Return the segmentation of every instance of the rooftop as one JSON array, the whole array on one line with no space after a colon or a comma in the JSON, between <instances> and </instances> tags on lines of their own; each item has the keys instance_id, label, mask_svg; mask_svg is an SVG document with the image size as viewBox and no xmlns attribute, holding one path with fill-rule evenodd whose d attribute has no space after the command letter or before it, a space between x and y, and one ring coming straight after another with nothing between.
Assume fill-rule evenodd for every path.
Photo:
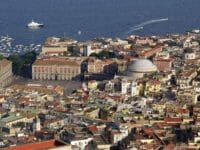
<instances>
[{"instance_id":1,"label":"rooftop","mask_svg":"<svg viewBox=\"0 0 200 150\"><path fill-rule=\"evenodd\" d=\"M4 123L11 122L22 118L25 116L19 115L21 114L17 115L15 114L17 113L10 113L9 115L5 117L0 119L1 122L6 122Z\"/></svg>"},{"instance_id":2,"label":"rooftop","mask_svg":"<svg viewBox=\"0 0 200 150\"><path fill-rule=\"evenodd\" d=\"M54 140L47 140L49 141L45 141L39 142L31 143L23 145L16 146L7 148L7 150L42 150L47 149L54 148L65 145L65 144L62 143L58 141Z\"/></svg>"},{"instance_id":3,"label":"rooftop","mask_svg":"<svg viewBox=\"0 0 200 150\"><path fill-rule=\"evenodd\" d=\"M57 58L49 57L51 58L46 58L38 59L35 61L33 65L42 65L46 66L53 65L65 65L74 66L78 66L80 65L79 61L69 60L62 58Z\"/></svg>"}]
</instances>

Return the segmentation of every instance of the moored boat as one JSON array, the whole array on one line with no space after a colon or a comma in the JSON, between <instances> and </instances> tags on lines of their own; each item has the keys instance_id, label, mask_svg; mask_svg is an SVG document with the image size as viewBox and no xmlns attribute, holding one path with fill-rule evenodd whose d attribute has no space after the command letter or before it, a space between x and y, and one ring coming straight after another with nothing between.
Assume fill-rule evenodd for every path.
<instances>
[{"instance_id":1,"label":"moored boat","mask_svg":"<svg viewBox=\"0 0 200 150\"><path fill-rule=\"evenodd\" d=\"M32 28L37 28L44 27L44 24L38 23L32 20L31 22L27 24L27 27Z\"/></svg>"}]
</instances>

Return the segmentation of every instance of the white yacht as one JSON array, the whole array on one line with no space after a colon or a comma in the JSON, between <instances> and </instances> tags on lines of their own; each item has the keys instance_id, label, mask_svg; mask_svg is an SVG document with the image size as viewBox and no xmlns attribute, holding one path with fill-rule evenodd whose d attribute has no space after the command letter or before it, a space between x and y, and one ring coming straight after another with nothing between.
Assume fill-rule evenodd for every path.
<instances>
[{"instance_id":1,"label":"white yacht","mask_svg":"<svg viewBox=\"0 0 200 150\"><path fill-rule=\"evenodd\" d=\"M192 33L200 34L200 29L195 29L191 31L193 32Z\"/></svg>"},{"instance_id":2,"label":"white yacht","mask_svg":"<svg viewBox=\"0 0 200 150\"><path fill-rule=\"evenodd\" d=\"M45 24L41 24L36 22L32 20L31 22L27 24L27 27L32 28L37 28L45 26L43 25Z\"/></svg>"}]
</instances>

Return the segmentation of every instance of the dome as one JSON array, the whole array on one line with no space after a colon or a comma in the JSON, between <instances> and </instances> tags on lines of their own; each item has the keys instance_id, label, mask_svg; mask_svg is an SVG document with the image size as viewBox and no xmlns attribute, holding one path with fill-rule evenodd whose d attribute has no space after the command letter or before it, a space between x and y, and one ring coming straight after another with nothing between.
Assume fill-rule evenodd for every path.
<instances>
[{"instance_id":1,"label":"dome","mask_svg":"<svg viewBox=\"0 0 200 150\"><path fill-rule=\"evenodd\" d=\"M128 70L129 72L133 72L144 73L153 72L157 71L157 68L150 60L146 59L139 59L135 60L129 65Z\"/></svg>"}]
</instances>

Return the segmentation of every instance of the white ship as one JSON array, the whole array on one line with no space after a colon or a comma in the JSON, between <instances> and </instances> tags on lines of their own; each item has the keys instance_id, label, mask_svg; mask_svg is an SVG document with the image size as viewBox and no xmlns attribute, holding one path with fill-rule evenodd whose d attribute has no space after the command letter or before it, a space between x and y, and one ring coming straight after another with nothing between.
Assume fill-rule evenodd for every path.
<instances>
[{"instance_id":1,"label":"white ship","mask_svg":"<svg viewBox=\"0 0 200 150\"><path fill-rule=\"evenodd\" d=\"M35 22L32 20L31 22L27 24L27 27L32 28L37 28L44 27L44 24L42 24Z\"/></svg>"},{"instance_id":2,"label":"white ship","mask_svg":"<svg viewBox=\"0 0 200 150\"><path fill-rule=\"evenodd\" d=\"M200 34L200 29L195 29L191 31L193 32L192 33Z\"/></svg>"}]
</instances>

